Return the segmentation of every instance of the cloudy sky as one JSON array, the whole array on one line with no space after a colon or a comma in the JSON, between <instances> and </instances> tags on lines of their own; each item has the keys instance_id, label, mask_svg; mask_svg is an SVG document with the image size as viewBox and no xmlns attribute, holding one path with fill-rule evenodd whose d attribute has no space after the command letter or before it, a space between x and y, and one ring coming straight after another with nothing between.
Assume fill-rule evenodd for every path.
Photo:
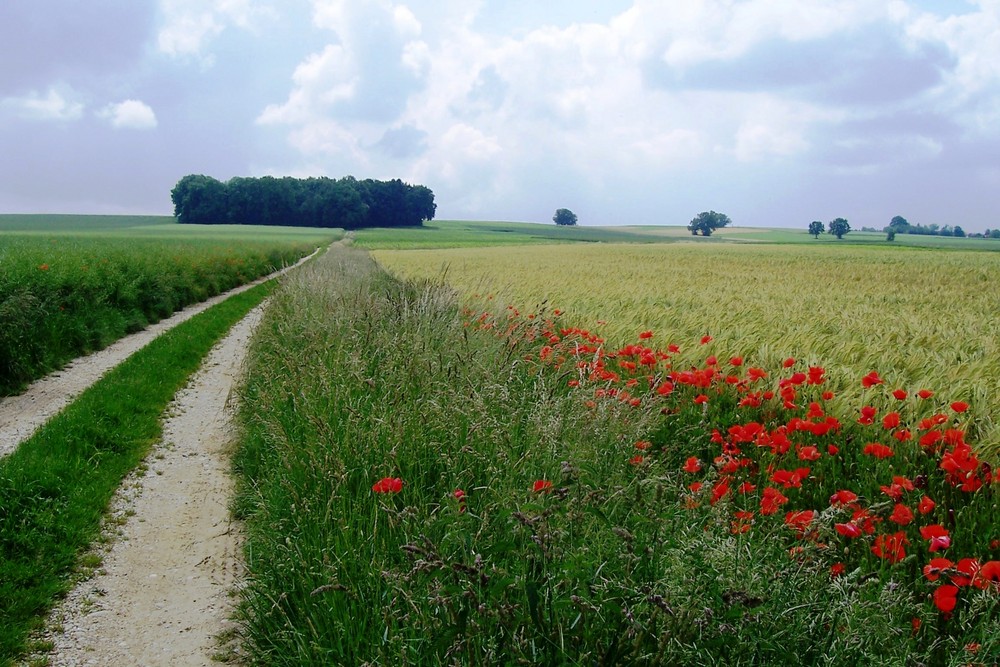
<instances>
[{"instance_id":1,"label":"cloudy sky","mask_svg":"<svg viewBox=\"0 0 1000 667\"><path fill-rule=\"evenodd\" d=\"M197 172L217 177L273 175L394 178L429 186L436 194L439 218L550 221L556 207L572 208L584 224L685 224L703 209L725 212L739 225L804 227L812 220L846 216L854 227L884 225L897 213L916 223L958 224L970 232L1000 224L1000 0L307 0L3 0L0 4L0 212L172 213L169 191L181 176Z\"/></svg>"}]
</instances>

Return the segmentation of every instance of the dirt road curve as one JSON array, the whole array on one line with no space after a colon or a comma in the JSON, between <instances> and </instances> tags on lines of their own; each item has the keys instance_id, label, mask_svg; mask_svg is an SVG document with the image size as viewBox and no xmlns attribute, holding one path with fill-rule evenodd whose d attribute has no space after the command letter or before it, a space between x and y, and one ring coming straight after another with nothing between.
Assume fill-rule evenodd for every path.
<instances>
[{"instance_id":1,"label":"dirt road curve","mask_svg":"<svg viewBox=\"0 0 1000 667\"><path fill-rule=\"evenodd\" d=\"M128 517L109 550L103 551L103 566L97 575L81 584L51 616L49 638L55 645L49 664L56 666L99 665L187 666L212 665L212 655L227 651L216 638L230 626L232 590L239 577L239 528L231 523L227 505L231 494L228 452L233 434L230 418L230 392L241 369L249 337L260 318L263 307L256 308L215 347L187 388L177 394L164 427L164 439L147 461L149 469L127 481L115 502L111 517Z\"/></svg>"}]
</instances>

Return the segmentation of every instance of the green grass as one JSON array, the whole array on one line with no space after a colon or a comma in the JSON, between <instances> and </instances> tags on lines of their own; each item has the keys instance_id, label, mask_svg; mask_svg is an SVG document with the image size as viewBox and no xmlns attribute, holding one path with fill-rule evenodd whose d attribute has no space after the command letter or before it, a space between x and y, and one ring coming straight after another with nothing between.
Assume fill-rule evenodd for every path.
<instances>
[{"instance_id":1,"label":"green grass","mask_svg":"<svg viewBox=\"0 0 1000 667\"><path fill-rule=\"evenodd\" d=\"M656 390L667 367L632 372L619 363L640 356L578 348L581 339L539 316L529 321L507 312L466 322L449 288L431 283L398 281L379 271L364 254L338 249L299 274L277 294L253 344L240 415L247 431L236 461L241 480L237 511L248 520L248 585L242 592L249 655L263 665L387 664L729 664L752 665L960 664L974 659L963 647L981 643L980 658L1000 652L1000 591L965 589L951 619L944 619L928 599L936 588L920 572L930 556L916 526L956 516L950 556L998 559L995 489L959 493L914 442L884 463L862 452L863 444L885 436L880 424L859 425L854 407L818 394L844 389L832 384L800 386L797 402L841 410L842 429L821 436L786 426L799 412L768 398L755 408L736 405L753 387L739 369L715 374L698 362L707 384L683 384L664 398ZM841 489L856 489L882 534L904 529L911 540L908 557L893 565L871 551L874 535L849 543L834 530L834 523L851 520L851 509L831 507L828 496ZM881 489L894 475L911 475L923 486L903 498L908 505L931 493L939 507L905 528L892 523ZM750 441L723 449L713 434L755 420L794 442L783 454ZM773 469L813 468L778 513L764 513L761 499ZM808 537L788 529L785 512L819 509ZM911 424L937 405L910 398L902 419ZM865 396L883 415L893 403L881 385ZM384 477L401 480L399 493L376 493L374 486ZM753 511L749 531L731 531L738 511ZM807 463L797 455L809 442L821 445L820 457ZM779 367L763 385L773 390L788 373ZM682 469L691 456L701 461L698 475ZM727 474L732 488L710 500ZM830 577L830 566L844 563L844 577ZM749 462L723 474L728 459ZM549 491L532 491L541 479L553 483ZM967 421L946 415L947 425L957 428ZM736 493L744 479L756 488ZM836 442L843 454L825 449Z\"/></svg>"},{"instance_id":2,"label":"green grass","mask_svg":"<svg viewBox=\"0 0 1000 667\"><path fill-rule=\"evenodd\" d=\"M71 586L73 570L82 551L98 536L101 516L126 474L138 465L161 434L161 416L168 403L196 369L211 347L229 328L269 294L273 286L269 283L232 297L162 335L103 378L0 463L0 665L11 664L24 653L27 636L40 625L47 610Z\"/></svg>"}]
</instances>

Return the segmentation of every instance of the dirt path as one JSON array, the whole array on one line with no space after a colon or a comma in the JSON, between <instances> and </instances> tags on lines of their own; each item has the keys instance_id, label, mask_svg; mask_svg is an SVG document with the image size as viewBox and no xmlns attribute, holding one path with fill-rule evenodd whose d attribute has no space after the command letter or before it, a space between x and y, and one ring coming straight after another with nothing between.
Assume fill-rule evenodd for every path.
<instances>
[{"instance_id":1,"label":"dirt path","mask_svg":"<svg viewBox=\"0 0 1000 667\"><path fill-rule=\"evenodd\" d=\"M50 617L48 639L54 643L50 664L56 666L98 665L191 666L213 664L212 656L232 650L219 644L218 637L231 628L232 590L239 578L239 527L231 523L228 506L232 488L228 457L233 430L230 418L230 392L240 372L250 336L261 316L263 305L250 313L213 349L186 389L179 392L169 409L163 439L147 461L147 467L128 480L115 500L107 523L112 545L97 553L104 558L97 574L77 587Z\"/></svg>"},{"instance_id":2,"label":"dirt path","mask_svg":"<svg viewBox=\"0 0 1000 667\"><path fill-rule=\"evenodd\" d=\"M247 290L258 284L288 271L313 256L315 252L294 265L265 277L184 309L144 330L120 339L105 349L75 360L62 369L32 384L23 394L0 399L0 456L5 456L15 449L19 443L31 436L35 431L106 373L161 334L231 296Z\"/></svg>"}]
</instances>

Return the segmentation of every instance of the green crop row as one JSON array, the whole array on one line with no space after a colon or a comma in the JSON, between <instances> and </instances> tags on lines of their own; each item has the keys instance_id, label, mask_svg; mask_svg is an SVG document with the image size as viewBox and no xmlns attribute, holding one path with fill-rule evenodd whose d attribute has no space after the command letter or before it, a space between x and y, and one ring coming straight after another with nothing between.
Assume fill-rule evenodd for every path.
<instances>
[{"instance_id":1,"label":"green crop row","mask_svg":"<svg viewBox=\"0 0 1000 667\"><path fill-rule=\"evenodd\" d=\"M313 243L298 241L198 240L59 235L28 235L0 234L0 396L17 392L31 381L59 367L75 357L102 348L126 334L137 331L185 307L252 280L293 262L316 247Z\"/></svg>"}]
</instances>

